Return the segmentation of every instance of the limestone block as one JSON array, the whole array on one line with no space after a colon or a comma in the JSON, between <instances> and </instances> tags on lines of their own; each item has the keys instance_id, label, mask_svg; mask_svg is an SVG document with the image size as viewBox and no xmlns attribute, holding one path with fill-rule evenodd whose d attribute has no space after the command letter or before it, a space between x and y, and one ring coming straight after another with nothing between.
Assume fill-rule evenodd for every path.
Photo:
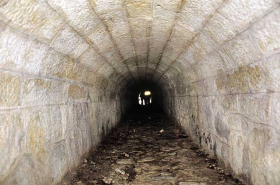
<instances>
[{"instance_id":1,"label":"limestone block","mask_svg":"<svg viewBox=\"0 0 280 185\"><path fill-rule=\"evenodd\" d=\"M87 92L85 88L81 86L77 85L70 85L68 91L68 97L70 100L79 101L86 101L87 97Z\"/></svg>"},{"instance_id":2,"label":"limestone block","mask_svg":"<svg viewBox=\"0 0 280 185\"><path fill-rule=\"evenodd\" d=\"M174 21L176 17L176 9L173 11L171 11L165 8L158 4L156 5L154 5L153 10L153 17L156 19L162 19L172 21Z\"/></svg>"},{"instance_id":3,"label":"limestone block","mask_svg":"<svg viewBox=\"0 0 280 185\"><path fill-rule=\"evenodd\" d=\"M94 72L98 71L98 69L102 66L105 61L104 60L94 49L91 48L89 49L81 55L78 61L82 64L83 64L87 67L89 68Z\"/></svg>"},{"instance_id":4,"label":"limestone block","mask_svg":"<svg viewBox=\"0 0 280 185\"><path fill-rule=\"evenodd\" d=\"M92 142L93 147L94 147L98 144L101 139L100 139L98 131L99 129L99 124L97 124L96 111L96 104L94 103L90 103L89 106L89 118L91 125L91 130L92 136L91 134ZM96 94L94 93L96 92L92 91L93 94Z\"/></svg>"},{"instance_id":5,"label":"limestone block","mask_svg":"<svg viewBox=\"0 0 280 185\"><path fill-rule=\"evenodd\" d=\"M108 83L113 82L111 83L115 83L115 85L119 83L123 80L124 76L122 75L128 73L127 70L126 66L122 66L123 69L126 69L124 70L122 70L121 67L117 69L115 69L119 72L117 73L115 72L110 74L110 76L108 78Z\"/></svg>"},{"instance_id":6,"label":"limestone block","mask_svg":"<svg viewBox=\"0 0 280 185\"><path fill-rule=\"evenodd\" d=\"M179 60L175 61L172 65L172 67L174 67L181 75L185 74L183 72L184 70L184 72L191 69L188 68L190 68L190 64L189 66L185 61L181 60Z\"/></svg>"},{"instance_id":7,"label":"limestone block","mask_svg":"<svg viewBox=\"0 0 280 185\"><path fill-rule=\"evenodd\" d=\"M27 142L26 138L27 130L23 122L23 118L20 112L16 111L11 111L7 112L1 112L0 115L1 124L0 129L0 135L1 133L0 142L0 153L1 157L0 162L0 168L1 172L0 177L0 183L2 184L5 178L9 175L10 171L10 170L14 165L14 163L18 161L18 156L23 154L26 148L26 142Z\"/></svg>"},{"instance_id":8,"label":"limestone block","mask_svg":"<svg viewBox=\"0 0 280 185\"><path fill-rule=\"evenodd\" d=\"M154 6L159 6L166 10L175 12L181 7L182 1L183 0L155 0L154 2Z\"/></svg>"},{"instance_id":9,"label":"limestone block","mask_svg":"<svg viewBox=\"0 0 280 185\"><path fill-rule=\"evenodd\" d=\"M67 93L67 86L65 83L57 81L52 80L27 77L24 81L22 92L22 100L21 102L23 106L27 106L42 105L55 103L57 104L61 103L65 103L67 100L66 91Z\"/></svg>"},{"instance_id":10,"label":"limestone block","mask_svg":"<svg viewBox=\"0 0 280 185\"><path fill-rule=\"evenodd\" d=\"M129 27L128 22L126 16L126 12L125 14L124 10L117 10L104 14L100 15L100 17L105 25L106 25L108 29L114 40L116 40L119 38L130 34L129 31Z\"/></svg>"},{"instance_id":11,"label":"limestone block","mask_svg":"<svg viewBox=\"0 0 280 185\"><path fill-rule=\"evenodd\" d=\"M193 32L198 32L202 27L205 23L215 12L216 7L220 5L222 2L221 0L213 1L201 0L197 0L193 1L189 0L182 5L182 9L180 13L180 15L178 19L178 24ZM215 4L217 6L214 6L214 2Z\"/></svg>"},{"instance_id":12,"label":"limestone block","mask_svg":"<svg viewBox=\"0 0 280 185\"><path fill-rule=\"evenodd\" d=\"M190 66L194 65L197 61L195 59L195 55L197 54L196 49L197 49L193 43L192 43L179 55L177 60L180 61L185 61L183 62Z\"/></svg>"},{"instance_id":13,"label":"limestone block","mask_svg":"<svg viewBox=\"0 0 280 185\"><path fill-rule=\"evenodd\" d=\"M250 66L258 66L259 71L258 75L255 75L250 78L252 79L250 82L250 88L252 91L263 92L271 92L278 91L279 87L279 55L273 55L273 56L255 63L252 65Z\"/></svg>"},{"instance_id":14,"label":"limestone block","mask_svg":"<svg viewBox=\"0 0 280 185\"><path fill-rule=\"evenodd\" d=\"M169 66L166 65L162 63L160 63L157 68L157 71L162 74L163 72L167 70Z\"/></svg>"},{"instance_id":15,"label":"limestone block","mask_svg":"<svg viewBox=\"0 0 280 185\"><path fill-rule=\"evenodd\" d=\"M41 106L43 107L37 107L29 109L26 109L24 112L25 117L24 118L24 122L26 125L28 130L28 134L26 135L27 141L27 146L26 153L27 153L35 159L45 161L44 159L47 157L50 151L51 146L51 142L47 141L47 137L49 130L48 131L47 128L51 121L50 118L50 111L49 107L45 106L45 107Z\"/></svg>"},{"instance_id":16,"label":"limestone block","mask_svg":"<svg viewBox=\"0 0 280 185\"><path fill-rule=\"evenodd\" d=\"M172 60L171 60L167 57L163 56L161 59L160 64L162 64L169 67L173 62Z\"/></svg>"},{"instance_id":17,"label":"limestone block","mask_svg":"<svg viewBox=\"0 0 280 185\"><path fill-rule=\"evenodd\" d=\"M87 39L89 43L91 43L101 52L105 52L111 47L115 45L111 39L110 33L109 33L104 25L100 26L88 35Z\"/></svg>"},{"instance_id":18,"label":"limestone block","mask_svg":"<svg viewBox=\"0 0 280 185\"><path fill-rule=\"evenodd\" d=\"M136 76L138 76L138 68L136 67L132 67L134 68L130 68L131 72Z\"/></svg>"},{"instance_id":19,"label":"limestone block","mask_svg":"<svg viewBox=\"0 0 280 185\"><path fill-rule=\"evenodd\" d=\"M246 143L246 141L244 141L242 135L241 136L240 132L235 132L235 131L231 133L230 138L230 154L229 158L232 168L233 166L233 171L237 174L241 174L243 171L243 163L244 165L243 159L244 161L243 155L244 157L243 150L244 146Z\"/></svg>"},{"instance_id":20,"label":"limestone block","mask_svg":"<svg viewBox=\"0 0 280 185\"><path fill-rule=\"evenodd\" d=\"M72 59L68 57L61 58L63 57L55 55L54 55L50 55L45 59L49 61L50 66L48 66L49 70L49 74L52 76L55 76L59 78L63 78L75 81L80 81L82 77L83 73L85 67L82 66L78 64Z\"/></svg>"},{"instance_id":21,"label":"limestone block","mask_svg":"<svg viewBox=\"0 0 280 185\"><path fill-rule=\"evenodd\" d=\"M214 117L214 121L215 131L217 135L220 139L226 143L228 143L230 138L229 139L231 131L229 127L228 128L228 123L224 122L224 119L218 111Z\"/></svg>"},{"instance_id":22,"label":"limestone block","mask_svg":"<svg viewBox=\"0 0 280 185\"><path fill-rule=\"evenodd\" d=\"M147 75L152 75L154 70L151 68L147 67L146 71L147 69Z\"/></svg>"},{"instance_id":23,"label":"limestone block","mask_svg":"<svg viewBox=\"0 0 280 185\"><path fill-rule=\"evenodd\" d=\"M21 75L11 74L13 73L3 72L1 70L0 75L0 90L1 94L0 99L0 109L6 109L19 106L20 94L20 90L22 78Z\"/></svg>"},{"instance_id":24,"label":"limestone block","mask_svg":"<svg viewBox=\"0 0 280 185\"><path fill-rule=\"evenodd\" d=\"M233 59L232 54L231 56L230 45L231 44L227 43L221 46L219 51L218 52L222 59L223 59L227 69L229 70L233 70L237 68L238 67L238 63L242 63L242 62L234 60ZM243 56L246 58L247 58L247 56ZM245 62L245 58L243 61ZM242 67L242 64L241 65Z\"/></svg>"},{"instance_id":25,"label":"limestone block","mask_svg":"<svg viewBox=\"0 0 280 185\"><path fill-rule=\"evenodd\" d=\"M264 161L265 153L265 149L270 139L270 133L271 133L270 129L266 128L260 129L255 128L250 132L249 143L249 149L250 163L250 167L251 175L250 175L252 183L257 184L264 184L266 183L265 170L264 172L265 165Z\"/></svg>"},{"instance_id":26,"label":"limestone block","mask_svg":"<svg viewBox=\"0 0 280 185\"><path fill-rule=\"evenodd\" d=\"M49 100L48 99L49 104L61 104L66 103L67 99L67 89L68 83L63 82L59 81L54 81L53 83L52 81L50 88L48 92Z\"/></svg>"},{"instance_id":27,"label":"limestone block","mask_svg":"<svg viewBox=\"0 0 280 185\"><path fill-rule=\"evenodd\" d=\"M136 79L138 78L138 73L137 68L131 68L129 69L132 76ZM123 81L123 83L124 83L124 82Z\"/></svg>"},{"instance_id":28,"label":"limestone block","mask_svg":"<svg viewBox=\"0 0 280 185\"><path fill-rule=\"evenodd\" d=\"M174 69L173 65L171 65L167 72L167 74L169 74L170 75L172 79L174 79L179 75L179 71L175 68Z\"/></svg>"},{"instance_id":29,"label":"limestone block","mask_svg":"<svg viewBox=\"0 0 280 185\"><path fill-rule=\"evenodd\" d=\"M107 75L106 76L111 76L112 73L116 74L118 77L118 78L114 79L112 79L113 81L118 82L119 78L125 77L124 76L129 72L129 70L125 63L121 62L117 63L116 64L116 68L114 68L114 71L109 74ZM105 77L105 75L103 75L104 77Z\"/></svg>"},{"instance_id":30,"label":"limestone block","mask_svg":"<svg viewBox=\"0 0 280 185\"><path fill-rule=\"evenodd\" d=\"M85 40L81 39L76 43L76 48L73 50L68 54L69 56L70 57L74 59L78 59L90 46L89 45Z\"/></svg>"},{"instance_id":31,"label":"limestone block","mask_svg":"<svg viewBox=\"0 0 280 185\"><path fill-rule=\"evenodd\" d=\"M126 2L127 16L128 18L143 17L147 18L152 17L152 5L151 3L147 3L139 1L129 1L131 2Z\"/></svg>"},{"instance_id":32,"label":"limestone block","mask_svg":"<svg viewBox=\"0 0 280 185\"><path fill-rule=\"evenodd\" d=\"M137 67L144 67L145 69L147 62L147 57L149 56L145 55L138 55L137 58Z\"/></svg>"},{"instance_id":33,"label":"limestone block","mask_svg":"<svg viewBox=\"0 0 280 185\"><path fill-rule=\"evenodd\" d=\"M257 1L251 0L234 0L229 2L224 6L219 9L219 11L223 16L229 20L233 26L233 30L239 32L241 32L247 28L248 28L249 24L258 19L261 18L274 8L277 4L275 0L260 0L256 2Z\"/></svg>"},{"instance_id":34,"label":"limestone block","mask_svg":"<svg viewBox=\"0 0 280 185\"><path fill-rule=\"evenodd\" d=\"M107 63L103 64L105 65L102 65L98 71L98 73L103 75L103 76L108 78L113 72L115 72L113 67L112 69L112 66Z\"/></svg>"},{"instance_id":35,"label":"limestone block","mask_svg":"<svg viewBox=\"0 0 280 185\"><path fill-rule=\"evenodd\" d=\"M217 45L206 32L205 30L201 30L198 34L194 40L195 44L200 47L202 47L205 52L208 53L212 52L217 46Z\"/></svg>"},{"instance_id":36,"label":"limestone block","mask_svg":"<svg viewBox=\"0 0 280 185\"><path fill-rule=\"evenodd\" d=\"M130 38L132 37L123 37L116 41L116 46L124 59L129 59L127 58L134 57L135 55L134 51L134 47L133 40Z\"/></svg>"},{"instance_id":37,"label":"limestone block","mask_svg":"<svg viewBox=\"0 0 280 185\"><path fill-rule=\"evenodd\" d=\"M145 55L145 54L147 55L149 47L149 37L143 37L141 38L134 38L133 40L135 48L136 54L139 55Z\"/></svg>"},{"instance_id":38,"label":"limestone block","mask_svg":"<svg viewBox=\"0 0 280 185\"><path fill-rule=\"evenodd\" d=\"M223 94L227 93L226 90L222 91L223 90L219 91L218 90L216 84L216 77L210 77L212 78L208 78L204 80L205 82L205 89L204 91L206 96L213 95L218 95L219 93ZM222 79L222 76L221 77Z\"/></svg>"},{"instance_id":39,"label":"limestone block","mask_svg":"<svg viewBox=\"0 0 280 185\"><path fill-rule=\"evenodd\" d=\"M149 61L147 62L147 66L152 69L156 69L156 66L157 68L159 57L157 60Z\"/></svg>"},{"instance_id":40,"label":"limestone block","mask_svg":"<svg viewBox=\"0 0 280 185\"><path fill-rule=\"evenodd\" d=\"M85 71L83 77L82 82L87 85L95 86L96 84L97 77L96 73L88 69L88 70Z\"/></svg>"},{"instance_id":41,"label":"limestone block","mask_svg":"<svg viewBox=\"0 0 280 185\"><path fill-rule=\"evenodd\" d=\"M57 50L62 53L67 54L68 54L76 48L77 48L77 43L82 43L82 39L72 28L65 26L62 31L54 38L50 46L56 50Z\"/></svg>"},{"instance_id":42,"label":"limestone block","mask_svg":"<svg viewBox=\"0 0 280 185\"><path fill-rule=\"evenodd\" d=\"M139 19L133 18L134 19L129 19L129 22L131 30L131 34L133 38L140 37L149 37L151 33L152 25L152 20L150 19L142 19L144 18Z\"/></svg>"},{"instance_id":43,"label":"limestone block","mask_svg":"<svg viewBox=\"0 0 280 185\"><path fill-rule=\"evenodd\" d=\"M157 38L159 39L157 40L161 40L162 39L167 41L170 34L172 30L174 23L174 21L167 20L161 19L154 19L153 22L151 34L152 37Z\"/></svg>"},{"instance_id":44,"label":"limestone block","mask_svg":"<svg viewBox=\"0 0 280 185\"><path fill-rule=\"evenodd\" d=\"M247 67L240 67L236 70L234 70L223 75L219 75L216 79L216 85L219 92L228 92L232 93L243 92L248 92L249 90L249 78L253 79L254 83L256 83L258 80L260 72L259 73L259 68L258 66L254 67L249 67L251 66Z\"/></svg>"},{"instance_id":45,"label":"limestone block","mask_svg":"<svg viewBox=\"0 0 280 185\"><path fill-rule=\"evenodd\" d=\"M144 67L139 66L138 69L138 73L139 71L140 78L144 78L145 76L146 71L146 67L142 66Z\"/></svg>"},{"instance_id":46,"label":"limestone block","mask_svg":"<svg viewBox=\"0 0 280 185\"><path fill-rule=\"evenodd\" d=\"M69 24L82 35L85 36L89 34L94 29L101 24L102 24L99 18L95 12L93 10L89 1L85 0L59 0L61 1L53 0L47 0L48 3L65 19L66 19Z\"/></svg>"},{"instance_id":47,"label":"limestone block","mask_svg":"<svg viewBox=\"0 0 280 185\"><path fill-rule=\"evenodd\" d=\"M158 39L152 38L151 37L149 44L149 49L150 57L149 57L151 62L155 61L159 61L159 60L164 49L166 44L167 40L163 40L163 41Z\"/></svg>"},{"instance_id":48,"label":"limestone block","mask_svg":"<svg viewBox=\"0 0 280 185\"><path fill-rule=\"evenodd\" d=\"M119 51L116 47L111 47L109 48L108 48L106 52L99 53L106 59L106 61L112 65L114 67L118 66L116 65L122 63L122 57Z\"/></svg>"},{"instance_id":49,"label":"limestone block","mask_svg":"<svg viewBox=\"0 0 280 185\"><path fill-rule=\"evenodd\" d=\"M31 74L42 75L46 75L47 73L46 69L44 66L44 60L48 52L49 47L45 45L35 41L30 41L26 43L25 44L26 47L20 48L23 50L24 54L23 56L19 56L18 60L22 62L22 66L24 70ZM13 54L16 55L17 55L17 53Z\"/></svg>"},{"instance_id":50,"label":"limestone block","mask_svg":"<svg viewBox=\"0 0 280 185\"><path fill-rule=\"evenodd\" d=\"M167 44L165 50L163 54L164 56L168 56L171 60L175 60L179 56L186 46L190 43L194 36L194 33L193 33L186 29L177 25L178 26L175 26L172 32L171 38Z\"/></svg>"},{"instance_id":51,"label":"limestone block","mask_svg":"<svg viewBox=\"0 0 280 185\"><path fill-rule=\"evenodd\" d=\"M279 98L280 98L278 94L274 94L272 95L271 96L270 110L269 115L271 118L271 124L275 129L277 133L279 133L280 127L279 121L280 117L279 110L280 105Z\"/></svg>"},{"instance_id":52,"label":"limestone block","mask_svg":"<svg viewBox=\"0 0 280 185\"><path fill-rule=\"evenodd\" d=\"M258 94L248 95L240 95L239 98L240 104L239 102L240 109L239 107L240 111L239 114L251 120L256 123L260 123L264 125L268 125L270 124L269 117L270 97L269 95L262 93Z\"/></svg>"},{"instance_id":53,"label":"limestone block","mask_svg":"<svg viewBox=\"0 0 280 185\"><path fill-rule=\"evenodd\" d=\"M22 1L12 0L7 3L6 5L1 7L0 11L2 15L1 17L13 27L22 31L28 35L32 36L46 43L50 43L54 37L62 28L64 24L59 15L48 7L45 3L41 1L39 2L31 0L26 0Z\"/></svg>"},{"instance_id":54,"label":"limestone block","mask_svg":"<svg viewBox=\"0 0 280 185\"><path fill-rule=\"evenodd\" d=\"M239 112L243 112L241 111L240 110L240 105L239 103L240 97L236 95L225 95L218 98L219 103L218 101L218 103L220 107L218 108L221 113L222 111L224 115L232 114L232 113L234 114Z\"/></svg>"},{"instance_id":55,"label":"limestone block","mask_svg":"<svg viewBox=\"0 0 280 185\"><path fill-rule=\"evenodd\" d=\"M70 124L66 128L66 141L68 157L67 161L69 162L69 167L72 168L76 167L78 165L83 154L88 152L91 145L90 141L91 139L90 135L87 134L91 131L91 128L89 127L89 123L87 123L88 113L88 109L86 108L86 104L71 104L68 110L68 119L67 123Z\"/></svg>"},{"instance_id":56,"label":"limestone block","mask_svg":"<svg viewBox=\"0 0 280 185\"><path fill-rule=\"evenodd\" d=\"M206 130L211 132L215 132L215 126L214 122L215 118L215 111L216 110L212 109L214 103L212 102L215 102L214 97L207 97L203 98L203 97L198 99L200 103L199 105L199 109L201 109L200 115L201 113L202 115L202 120L200 120L204 122L205 131Z\"/></svg>"},{"instance_id":57,"label":"limestone block","mask_svg":"<svg viewBox=\"0 0 280 185\"><path fill-rule=\"evenodd\" d=\"M228 51L230 52L232 58L236 63L239 66L243 66L261 59L262 55L261 55L260 51L255 48L254 44L251 39L249 34L246 32L237 37L233 40L227 43L228 47Z\"/></svg>"},{"instance_id":58,"label":"limestone block","mask_svg":"<svg viewBox=\"0 0 280 185\"><path fill-rule=\"evenodd\" d=\"M97 86L98 86L102 89L106 89L106 87L107 87L109 83L108 79L107 79L104 77L100 75L98 76L97 77Z\"/></svg>"},{"instance_id":59,"label":"limestone block","mask_svg":"<svg viewBox=\"0 0 280 185\"><path fill-rule=\"evenodd\" d=\"M279 178L280 170L279 165L275 165L275 164L279 164L280 160L279 153L280 153L279 144L279 139L280 141L279 135L276 131L272 131L272 138L274 138L270 140L268 146L266 146L265 151L265 156L264 158L266 167L263 171L268 182L269 182L272 184L279 184L280 182L280 176Z\"/></svg>"},{"instance_id":60,"label":"limestone block","mask_svg":"<svg viewBox=\"0 0 280 185\"><path fill-rule=\"evenodd\" d=\"M152 0L124 0L124 3L129 3L138 2L147 3L151 3L154 1Z\"/></svg>"},{"instance_id":61,"label":"limestone block","mask_svg":"<svg viewBox=\"0 0 280 185\"><path fill-rule=\"evenodd\" d=\"M82 151L81 146L82 148L82 134L80 130L74 127L70 127L73 129L69 131L68 130L66 138L67 146L68 159L66 160L69 162L68 164L70 168L70 169L74 169L79 165L79 161L81 160ZM74 118L70 118L68 119L72 119ZM70 116L70 113L69 114Z\"/></svg>"},{"instance_id":62,"label":"limestone block","mask_svg":"<svg viewBox=\"0 0 280 185\"><path fill-rule=\"evenodd\" d=\"M48 164L50 172L51 172L50 176L52 180L52 183L59 183L64 176L68 171L69 167L68 156L67 152L66 145L65 141L58 143L51 152L50 157L48 160Z\"/></svg>"},{"instance_id":63,"label":"limestone block","mask_svg":"<svg viewBox=\"0 0 280 185\"><path fill-rule=\"evenodd\" d=\"M107 1L101 0L90 0L91 3L93 7L96 11L97 13L102 14L118 9L122 8L123 6L123 1L121 0L105 0Z\"/></svg>"},{"instance_id":64,"label":"limestone block","mask_svg":"<svg viewBox=\"0 0 280 185\"><path fill-rule=\"evenodd\" d=\"M251 34L256 44L264 55L266 56L270 56L272 54L279 52L280 44L280 43L279 39L274 39L280 37L280 28L279 24L280 20L280 12L279 8L278 8L259 22L252 26Z\"/></svg>"},{"instance_id":65,"label":"limestone block","mask_svg":"<svg viewBox=\"0 0 280 185\"><path fill-rule=\"evenodd\" d=\"M234 37L236 33L234 31L234 26L231 21L220 14L218 13L216 13L209 21L205 27L204 28L205 31L211 38L213 40L219 45L230 39Z\"/></svg>"},{"instance_id":66,"label":"limestone block","mask_svg":"<svg viewBox=\"0 0 280 185\"><path fill-rule=\"evenodd\" d=\"M19 159L16 164L15 168L10 177L5 180L2 184L5 185L15 184L16 185L21 185L40 184L44 184L48 179L47 173L45 167L36 160L32 158L28 155L25 155ZM46 174L45 176L41 176L40 174Z\"/></svg>"},{"instance_id":67,"label":"limestone block","mask_svg":"<svg viewBox=\"0 0 280 185\"><path fill-rule=\"evenodd\" d=\"M135 57L130 57L132 58L128 58L123 61L125 63L130 67L134 67L136 63L135 62Z\"/></svg>"},{"instance_id":68,"label":"limestone block","mask_svg":"<svg viewBox=\"0 0 280 185\"><path fill-rule=\"evenodd\" d=\"M199 46L199 45L195 43L197 42L193 42L189 44L186 50L185 50L179 55L178 60L183 60L190 64L190 65L194 65L194 64L199 62L203 60L206 54L204 47Z\"/></svg>"},{"instance_id":69,"label":"limestone block","mask_svg":"<svg viewBox=\"0 0 280 185\"><path fill-rule=\"evenodd\" d=\"M39 74L46 75L46 72L44 68L43 61L48 51L49 47L44 44L40 43L37 41L28 38L24 36L14 32L9 26L1 33L0 45L1 45L0 49L1 57L0 67L7 69L10 69L16 71L22 71L33 74Z\"/></svg>"},{"instance_id":70,"label":"limestone block","mask_svg":"<svg viewBox=\"0 0 280 185\"><path fill-rule=\"evenodd\" d=\"M55 105L50 107L50 120L49 124L45 125L44 126L48 132L47 131L46 141L47 141L53 144L58 143L64 140L65 138L65 131L68 123L67 122L67 113L68 105Z\"/></svg>"},{"instance_id":71,"label":"limestone block","mask_svg":"<svg viewBox=\"0 0 280 185\"><path fill-rule=\"evenodd\" d=\"M205 79L205 78L219 74L220 74L226 71L226 67L225 63L222 59L219 54L215 53L214 53L203 60L203 61L198 63L193 66L198 75L198 78L201 79Z\"/></svg>"},{"instance_id":72,"label":"limestone block","mask_svg":"<svg viewBox=\"0 0 280 185\"><path fill-rule=\"evenodd\" d=\"M193 83L197 84L197 95L201 96L205 95L206 96L209 96L208 92L206 92L206 88L207 84L205 83L208 81L204 80L200 80ZM208 94L206 95L204 94Z\"/></svg>"}]
</instances>

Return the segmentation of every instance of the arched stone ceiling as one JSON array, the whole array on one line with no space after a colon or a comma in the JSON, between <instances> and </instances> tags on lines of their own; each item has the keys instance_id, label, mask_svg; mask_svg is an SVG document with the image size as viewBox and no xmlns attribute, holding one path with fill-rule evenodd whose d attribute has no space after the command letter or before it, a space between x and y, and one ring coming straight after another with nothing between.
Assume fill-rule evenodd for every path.
<instances>
[{"instance_id":1,"label":"arched stone ceiling","mask_svg":"<svg viewBox=\"0 0 280 185\"><path fill-rule=\"evenodd\" d=\"M40 52L43 58L50 55L54 55L68 61L69 65L74 67L67 67L77 74L81 70L88 82L94 78L100 85L106 87L109 83L112 88L117 84L125 84L128 79L144 79L167 82L173 86L178 82L178 78L187 83L199 81L252 62L247 57L258 57L256 56L243 56L248 48L252 51L251 46L242 44L248 39L246 30L260 19L279 7L279 0L153 0L8 0L3 0L0 5L0 17L3 25L8 25L10 32L20 32L24 37L33 39L33 47L41 47ZM229 42L235 38L237 47ZM75 65L86 68L79 69Z\"/></svg>"}]
</instances>

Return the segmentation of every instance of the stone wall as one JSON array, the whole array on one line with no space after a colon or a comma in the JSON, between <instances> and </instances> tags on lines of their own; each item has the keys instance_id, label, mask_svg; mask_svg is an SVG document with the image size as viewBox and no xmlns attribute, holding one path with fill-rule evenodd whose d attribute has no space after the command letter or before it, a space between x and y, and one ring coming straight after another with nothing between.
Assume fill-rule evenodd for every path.
<instances>
[{"instance_id":1,"label":"stone wall","mask_svg":"<svg viewBox=\"0 0 280 185\"><path fill-rule=\"evenodd\" d=\"M103 136L107 134L111 128L117 124L120 120L120 103L118 95L113 96L105 89L110 87L114 82L110 82L101 76L94 75L90 68L78 62L69 56L58 52L47 45L31 37L25 35L4 24L1 24L0 35L1 54L0 67L0 118L1 122L0 127L0 184L24 184L28 185L35 184L54 184L60 181L63 176L70 170L75 169L79 164L82 157L99 143Z\"/></svg>"},{"instance_id":2,"label":"stone wall","mask_svg":"<svg viewBox=\"0 0 280 185\"><path fill-rule=\"evenodd\" d=\"M97 145L104 135L117 124L131 104L122 94L128 88L145 80L158 84L163 89L164 109L182 125L191 137L199 143L207 151L216 156L239 177L252 184L280 184L280 151L279 101L280 61L280 0L51 0L1 0L0 5L0 175L0 184L57 184L64 174L78 165L82 156Z\"/></svg>"},{"instance_id":3,"label":"stone wall","mask_svg":"<svg viewBox=\"0 0 280 185\"><path fill-rule=\"evenodd\" d=\"M196 141L209 153L216 156L239 177L251 184L280 184L280 123L279 116L280 58L279 52L280 46L280 9L276 6L263 6L269 5L268 1L257 4L253 4L249 7L249 2L233 1L219 8L218 13L213 16L209 22L192 42L187 50L183 54L190 67L186 75L186 92L180 92L180 83L174 88L175 96L175 118ZM263 11L255 11L258 9Z\"/></svg>"}]
</instances>

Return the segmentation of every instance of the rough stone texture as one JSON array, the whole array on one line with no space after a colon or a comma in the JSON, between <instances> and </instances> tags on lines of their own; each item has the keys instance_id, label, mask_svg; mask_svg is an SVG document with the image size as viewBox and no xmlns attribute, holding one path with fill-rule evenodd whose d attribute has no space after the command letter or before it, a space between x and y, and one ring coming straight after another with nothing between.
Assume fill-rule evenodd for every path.
<instances>
[{"instance_id":1,"label":"rough stone texture","mask_svg":"<svg viewBox=\"0 0 280 185\"><path fill-rule=\"evenodd\" d=\"M112 132L101 144L97 149L86 157L76 171L67 174L65 178L62 180L61 184L76 185L90 184L97 185L101 184L124 185L209 185L213 184L220 185L244 185L237 179L233 179L228 169L224 169L214 158L210 158L198 148L197 144L193 143L189 138L182 130L179 125L172 120L161 114L163 113L157 113L150 109L147 111L137 111L131 114L128 119L120 123L119 127Z\"/></svg>"},{"instance_id":2,"label":"rough stone texture","mask_svg":"<svg viewBox=\"0 0 280 185\"><path fill-rule=\"evenodd\" d=\"M138 0L5 0L0 2L0 118L0 152L0 184L56 184L69 169L73 169L79 164L81 157L100 142L102 138L118 123L130 105L122 95L131 85L143 80L150 80L161 86L164 96L164 110L179 122L189 135L210 153L217 156L235 175L252 184L280 184L280 163L279 123L280 57L280 15L279 0Z\"/></svg>"}]
</instances>

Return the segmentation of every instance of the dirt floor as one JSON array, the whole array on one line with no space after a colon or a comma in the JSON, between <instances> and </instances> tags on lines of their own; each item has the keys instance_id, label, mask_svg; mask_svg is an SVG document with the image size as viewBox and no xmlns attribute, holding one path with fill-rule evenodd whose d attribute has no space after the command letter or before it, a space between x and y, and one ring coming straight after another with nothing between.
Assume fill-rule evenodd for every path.
<instances>
[{"instance_id":1,"label":"dirt floor","mask_svg":"<svg viewBox=\"0 0 280 185\"><path fill-rule=\"evenodd\" d=\"M230 173L220 167L216 160L210 158L198 148L181 129L177 124L163 114L148 111L139 113L133 115L123 122L107 137L103 141L96 151L92 152L88 158L84 159L83 164L78 168L76 172L70 173L64 179L61 184L66 185L145 185L202 185L223 184L227 185L236 184L242 184L238 179L234 179Z\"/></svg>"}]
</instances>

